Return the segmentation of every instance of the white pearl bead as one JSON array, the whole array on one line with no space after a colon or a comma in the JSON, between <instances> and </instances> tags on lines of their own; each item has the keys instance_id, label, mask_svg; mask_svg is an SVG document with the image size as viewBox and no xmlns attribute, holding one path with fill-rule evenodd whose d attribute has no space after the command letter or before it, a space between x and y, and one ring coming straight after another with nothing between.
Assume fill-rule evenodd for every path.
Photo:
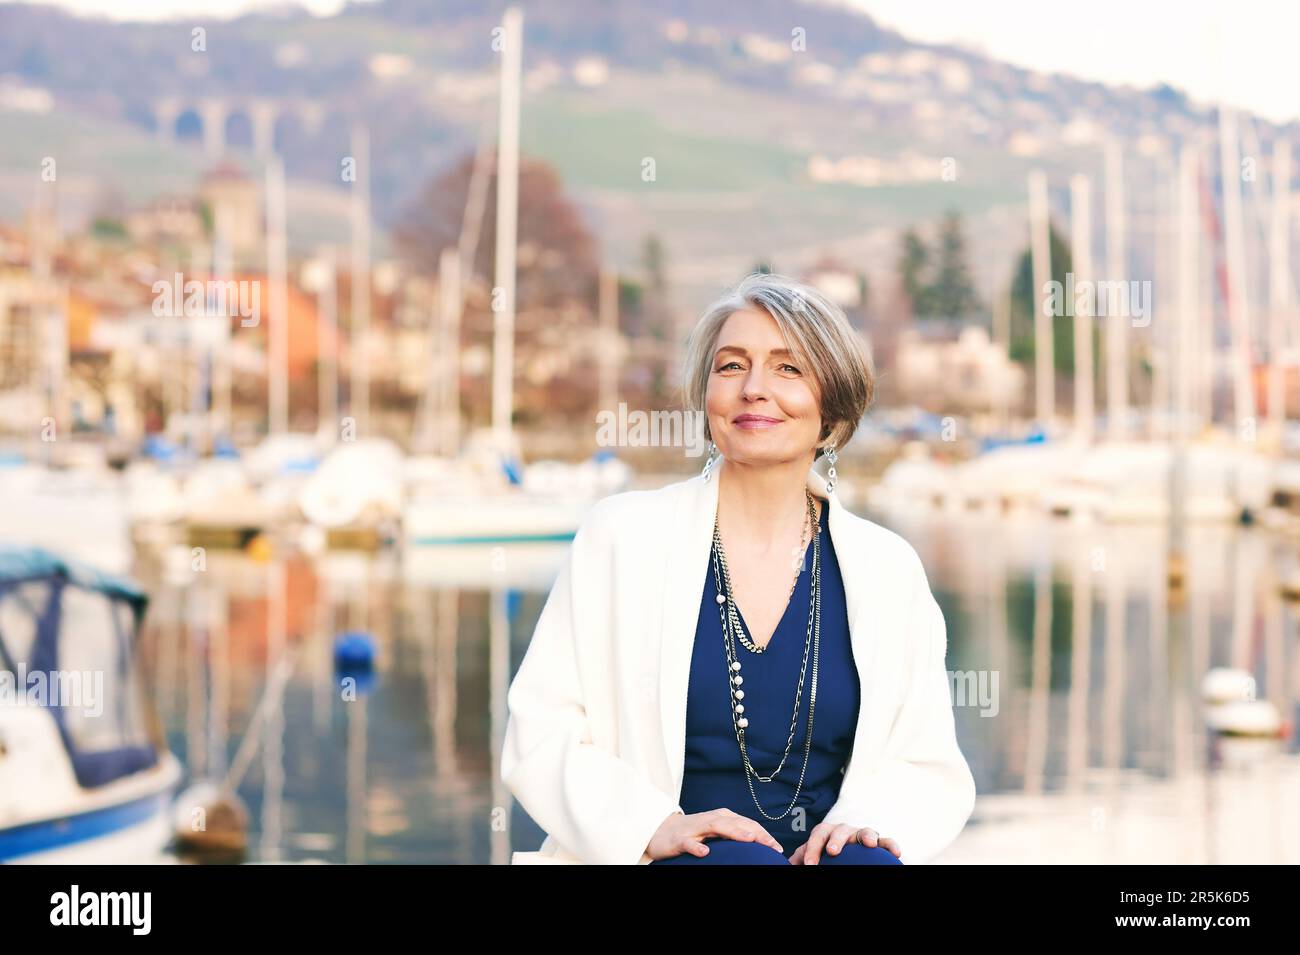
<instances>
[{"instance_id":1,"label":"white pearl bead","mask_svg":"<svg viewBox=\"0 0 1300 955\"><path fill-rule=\"evenodd\" d=\"M720 593L716 595L716 600L718 604L722 604L726 602L726 596Z\"/></svg>"},{"instance_id":2,"label":"white pearl bead","mask_svg":"<svg viewBox=\"0 0 1300 955\"><path fill-rule=\"evenodd\" d=\"M740 685L743 681L743 677L737 675L733 677L733 683L736 685Z\"/></svg>"},{"instance_id":3,"label":"white pearl bead","mask_svg":"<svg viewBox=\"0 0 1300 955\"><path fill-rule=\"evenodd\" d=\"M737 690L733 693L737 699L744 699L744 690Z\"/></svg>"},{"instance_id":4,"label":"white pearl bead","mask_svg":"<svg viewBox=\"0 0 1300 955\"><path fill-rule=\"evenodd\" d=\"M738 714L744 712L744 708L743 704L738 704L735 706L735 710Z\"/></svg>"},{"instance_id":5,"label":"white pearl bead","mask_svg":"<svg viewBox=\"0 0 1300 955\"><path fill-rule=\"evenodd\" d=\"M748 722L747 718L742 718L738 720L738 726L741 728L745 728L748 726Z\"/></svg>"},{"instance_id":6,"label":"white pearl bead","mask_svg":"<svg viewBox=\"0 0 1300 955\"><path fill-rule=\"evenodd\" d=\"M740 671L742 664L738 661L736 661L731 664L731 669L734 671Z\"/></svg>"}]
</instances>

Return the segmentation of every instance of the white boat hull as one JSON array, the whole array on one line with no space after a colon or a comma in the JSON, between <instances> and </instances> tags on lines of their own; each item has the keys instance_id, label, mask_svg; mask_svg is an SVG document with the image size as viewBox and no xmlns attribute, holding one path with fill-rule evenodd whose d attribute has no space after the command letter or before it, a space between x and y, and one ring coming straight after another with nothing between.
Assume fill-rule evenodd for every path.
<instances>
[{"instance_id":1,"label":"white boat hull","mask_svg":"<svg viewBox=\"0 0 1300 955\"><path fill-rule=\"evenodd\" d=\"M170 752L163 752L154 766L89 789L80 786L50 713L42 707L21 704L0 706L0 738L8 751L0 762L0 862L117 862L152 861L169 839L171 801L182 774L180 764Z\"/></svg>"},{"instance_id":2,"label":"white boat hull","mask_svg":"<svg viewBox=\"0 0 1300 955\"><path fill-rule=\"evenodd\" d=\"M403 516L403 532L407 546L421 546L484 543L508 543L571 540L585 515L595 501L590 498L560 498L507 493L498 495L452 496L413 500L406 505Z\"/></svg>"}]
</instances>

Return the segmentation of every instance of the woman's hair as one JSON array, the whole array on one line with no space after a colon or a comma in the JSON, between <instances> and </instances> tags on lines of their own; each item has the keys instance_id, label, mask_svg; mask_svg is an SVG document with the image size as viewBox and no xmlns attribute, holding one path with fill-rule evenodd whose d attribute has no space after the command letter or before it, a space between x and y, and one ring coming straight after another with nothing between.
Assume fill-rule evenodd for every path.
<instances>
[{"instance_id":1,"label":"woman's hair","mask_svg":"<svg viewBox=\"0 0 1300 955\"><path fill-rule=\"evenodd\" d=\"M706 392L719 333L730 314L753 306L769 313L777 323L787 345L818 384L821 397L821 416L826 423L819 440L832 442L838 451L847 444L873 400L875 383L871 359L858 333L852 328L841 308L813 287L782 275L754 272L708 307L689 336L683 370L683 408L703 415L706 439L713 440L705 411ZM824 450L819 445L813 459L819 458Z\"/></svg>"}]
</instances>

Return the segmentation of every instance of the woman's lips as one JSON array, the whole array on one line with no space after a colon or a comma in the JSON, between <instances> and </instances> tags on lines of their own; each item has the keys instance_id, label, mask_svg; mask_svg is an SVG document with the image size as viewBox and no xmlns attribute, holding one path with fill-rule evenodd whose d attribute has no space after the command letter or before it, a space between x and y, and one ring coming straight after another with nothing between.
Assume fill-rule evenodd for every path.
<instances>
[{"instance_id":1,"label":"woman's lips","mask_svg":"<svg viewBox=\"0 0 1300 955\"><path fill-rule=\"evenodd\" d=\"M748 430L759 430L771 428L783 423L781 420L759 417L753 417L743 416L738 418L733 422L737 428Z\"/></svg>"}]
</instances>

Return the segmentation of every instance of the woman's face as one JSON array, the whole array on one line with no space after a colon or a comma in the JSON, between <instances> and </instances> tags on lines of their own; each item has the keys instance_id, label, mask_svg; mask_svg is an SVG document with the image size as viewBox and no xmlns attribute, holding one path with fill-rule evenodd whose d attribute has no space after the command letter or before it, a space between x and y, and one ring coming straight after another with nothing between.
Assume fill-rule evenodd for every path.
<instances>
[{"instance_id":1,"label":"woman's face","mask_svg":"<svg viewBox=\"0 0 1300 955\"><path fill-rule=\"evenodd\" d=\"M706 392L706 412L712 436L723 456L732 462L761 465L793 461L810 454L821 437L820 395L815 380L795 355L788 351L776 321L763 309L749 308L730 314L720 331L713 356Z\"/></svg>"}]
</instances>

